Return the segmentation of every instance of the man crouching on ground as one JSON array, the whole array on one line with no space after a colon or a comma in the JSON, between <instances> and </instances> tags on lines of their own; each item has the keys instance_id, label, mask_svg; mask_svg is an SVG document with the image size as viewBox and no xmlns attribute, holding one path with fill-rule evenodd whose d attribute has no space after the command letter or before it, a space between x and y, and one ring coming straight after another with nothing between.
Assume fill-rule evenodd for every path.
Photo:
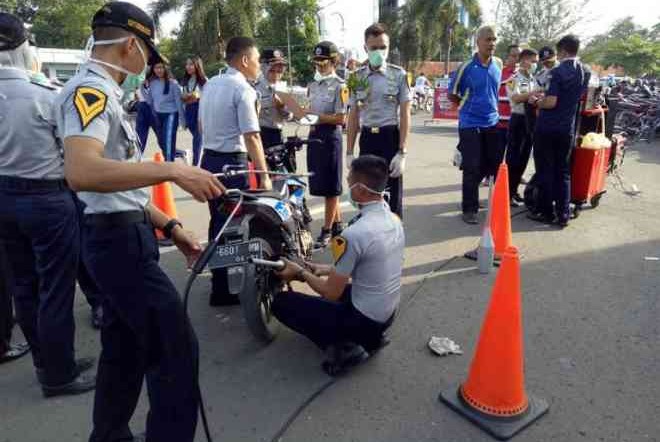
<instances>
[{"instance_id":1,"label":"man crouching on ground","mask_svg":"<svg viewBox=\"0 0 660 442\"><path fill-rule=\"evenodd\" d=\"M298 280L306 283L321 297L290 291L277 295L272 307L273 314L288 327L307 337L329 354L329 360L323 364L324 370L332 376L353 365L361 362L380 348L385 342L383 334L391 324L400 301L401 277L405 243L403 227L399 218L390 211L383 197L383 192L387 184L389 172L387 163L381 158L369 154L353 160L348 178L349 198L359 211L342 234L333 239L332 248L335 266L308 263L305 268L295 263L285 260L286 268L278 275L285 281Z\"/></svg>"}]
</instances>

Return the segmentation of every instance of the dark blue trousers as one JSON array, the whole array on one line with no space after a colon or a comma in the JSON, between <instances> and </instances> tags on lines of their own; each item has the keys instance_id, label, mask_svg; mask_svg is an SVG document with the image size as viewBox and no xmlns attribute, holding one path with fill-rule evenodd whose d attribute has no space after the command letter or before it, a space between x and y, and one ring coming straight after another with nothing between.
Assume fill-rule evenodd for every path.
<instances>
[{"instance_id":1,"label":"dark blue trousers","mask_svg":"<svg viewBox=\"0 0 660 442\"><path fill-rule=\"evenodd\" d=\"M9 348L11 341L12 331L14 323L12 298L9 285L9 279L10 275L9 268L9 262L4 249L4 243L0 242L0 355L4 354Z\"/></svg>"},{"instance_id":2,"label":"dark blue trousers","mask_svg":"<svg viewBox=\"0 0 660 442\"><path fill-rule=\"evenodd\" d=\"M236 170L243 170L248 168L248 157L246 153L232 153L224 154L206 149L203 156L201 167L206 170L213 173L218 173L223 172L223 168L227 165ZM227 218L227 214L221 211L223 199L219 198L208 202L210 217L208 236L209 241L213 240L220 230ZM228 296L227 279L227 273L225 269L217 269L212 271L212 297L221 297ZM249 189L248 177L246 175L221 180L227 189Z\"/></svg>"},{"instance_id":3,"label":"dark blue trousers","mask_svg":"<svg viewBox=\"0 0 660 442\"><path fill-rule=\"evenodd\" d=\"M364 315L353 306L351 299L351 286L348 285L340 301L335 302L316 296L312 296L292 291L277 294L272 305L272 312L278 320L293 330L307 337L323 350L330 345L351 342L362 346L368 351L378 348L381 342L382 335L392 322L392 317L384 323L377 322Z\"/></svg>"},{"instance_id":4,"label":"dark blue trousers","mask_svg":"<svg viewBox=\"0 0 660 442\"><path fill-rule=\"evenodd\" d=\"M398 126L387 126L379 128L378 133L374 133L368 128L362 128L359 140L360 151L360 155L374 155L382 158L387 162L388 166L399 150L400 136L400 132ZM391 211L403 219L403 176L396 178L389 178L386 191L389 192L389 204Z\"/></svg>"},{"instance_id":5,"label":"dark blue trousers","mask_svg":"<svg viewBox=\"0 0 660 442\"><path fill-rule=\"evenodd\" d=\"M84 225L83 257L91 274L103 293L104 323L101 330L102 351L99 361L93 418L94 428L90 438L90 442L103 442L123 440L130 437L128 425L137 404L143 381L146 376L150 408L147 418L147 442L193 442L195 433L198 405L198 345L196 336L186 316L177 290L158 264L159 254L157 241L151 224L144 222L114 227Z\"/></svg>"},{"instance_id":6,"label":"dark blue trousers","mask_svg":"<svg viewBox=\"0 0 660 442\"><path fill-rule=\"evenodd\" d=\"M506 160L509 172L509 183L510 195L513 196L517 194L520 183L529 161L531 153L533 140L533 134L528 131L527 117L523 114L519 114L513 113L509 122L508 137L506 153Z\"/></svg>"},{"instance_id":7,"label":"dark blue trousers","mask_svg":"<svg viewBox=\"0 0 660 442\"><path fill-rule=\"evenodd\" d=\"M17 320L31 348L35 367L43 369L46 385L62 385L75 379L74 344L74 325L73 308L76 276L80 251L78 213L73 194L62 184L60 189L35 190L33 180L22 180L18 178L0 177L0 239L9 258L10 289L13 294Z\"/></svg>"},{"instance_id":8,"label":"dark blue trousers","mask_svg":"<svg viewBox=\"0 0 660 442\"><path fill-rule=\"evenodd\" d=\"M146 149L149 131L152 127L158 137L158 133L154 125L154 117L152 109L147 102L138 102L137 106L136 127L136 132L139 139L142 152Z\"/></svg>"},{"instance_id":9,"label":"dark blue trousers","mask_svg":"<svg viewBox=\"0 0 660 442\"><path fill-rule=\"evenodd\" d=\"M193 165L197 166L199 163L201 152L202 137L198 127L199 102L196 102L185 105L185 114L186 124L193 137Z\"/></svg>"},{"instance_id":10,"label":"dark blue trousers","mask_svg":"<svg viewBox=\"0 0 660 442\"><path fill-rule=\"evenodd\" d=\"M570 213L569 209L571 185L571 176L570 165L574 142L574 136L570 133L561 133L547 132L536 130L534 147L537 152L539 164L539 174L541 189L540 212L549 218L555 214L560 221L568 221Z\"/></svg>"},{"instance_id":11,"label":"dark blue trousers","mask_svg":"<svg viewBox=\"0 0 660 442\"><path fill-rule=\"evenodd\" d=\"M179 115L177 111L173 113L156 113L156 117L158 121L157 128L158 140L160 149L162 150L165 161L174 161L176 153L176 141L179 122Z\"/></svg>"}]
</instances>

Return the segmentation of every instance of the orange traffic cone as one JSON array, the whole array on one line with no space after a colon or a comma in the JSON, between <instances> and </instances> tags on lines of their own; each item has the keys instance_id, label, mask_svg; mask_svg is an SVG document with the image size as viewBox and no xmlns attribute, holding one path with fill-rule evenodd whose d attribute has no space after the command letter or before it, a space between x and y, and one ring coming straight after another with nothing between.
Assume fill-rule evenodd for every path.
<instances>
[{"instance_id":1,"label":"orange traffic cone","mask_svg":"<svg viewBox=\"0 0 660 442\"><path fill-rule=\"evenodd\" d=\"M170 218L177 218L177 213L172 190L170 182L163 182L153 186L152 191L151 203L165 213ZM160 245L172 245L172 241L166 238L160 229L156 229L156 235ZM163 162L164 160L161 152L157 152L154 156L154 162Z\"/></svg>"},{"instance_id":2,"label":"orange traffic cone","mask_svg":"<svg viewBox=\"0 0 660 442\"><path fill-rule=\"evenodd\" d=\"M549 407L546 401L527 394L525 390L519 258L516 247L508 247L503 255L503 260L495 281L489 306L480 334L475 354L470 367L467 380L456 389L441 393L440 399L453 409L499 440L507 440L532 423L546 412Z\"/></svg>"},{"instance_id":3,"label":"orange traffic cone","mask_svg":"<svg viewBox=\"0 0 660 442\"><path fill-rule=\"evenodd\" d=\"M496 257L501 257L505 250L512 245L509 185L508 168L505 162L501 162L498 172L493 192L492 211L490 218L491 226L491 230L495 247L495 253Z\"/></svg>"}]
</instances>

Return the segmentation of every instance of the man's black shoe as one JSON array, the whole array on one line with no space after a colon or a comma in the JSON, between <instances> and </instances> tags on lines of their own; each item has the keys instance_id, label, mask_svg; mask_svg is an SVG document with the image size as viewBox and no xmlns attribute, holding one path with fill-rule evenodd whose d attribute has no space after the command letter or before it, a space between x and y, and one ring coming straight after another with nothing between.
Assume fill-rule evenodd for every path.
<instances>
[{"instance_id":1,"label":"man's black shoe","mask_svg":"<svg viewBox=\"0 0 660 442\"><path fill-rule=\"evenodd\" d=\"M332 237L335 237L341 235L345 227L344 223L342 222L334 222L332 226Z\"/></svg>"},{"instance_id":2,"label":"man's black shoe","mask_svg":"<svg viewBox=\"0 0 660 442\"><path fill-rule=\"evenodd\" d=\"M322 363L322 369L330 376L337 376L344 373L349 369L358 365L365 361L369 358L369 354L363 347L353 343L345 343L329 346L326 352L328 359Z\"/></svg>"},{"instance_id":3,"label":"man's black shoe","mask_svg":"<svg viewBox=\"0 0 660 442\"><path fill-rule=\"evenodd\" d=\"M214 307L225 306L230 306L239 305L240 301L238 295L228 294L221 294L211 293L210 298L209 305Z\"/></svg>"},{"instance_id":4,"label":"man's black shoe","mask_svg":"<svg viewBox=\"0 0 660 442\"><path fill-rule=\"evenodd\" d=\"M517 201L512 195L510 198L510 207L515 208L517 208L521 206L521 202Z\"/></svg>"},{"instance_id":5,"label":"man's black shoe","mask_svg":"<svg viewBox=\"0 0 660 442\"><path fill-rule=\"evenodd\" d=\"M100 329L102 325L103 321L103 310L102 306L98 306L92 309L91 320L92 327L96 329Z\"/></svg>"},{"instance_id":6,"label":"man's black shoe","mask_svg":"<svg viewBox=\"0 0 660 442\"><path fill-rule=\"evenodd\" d=\"M519 203L524 203L524 200L519 193L517 193L513 195L511 199Z\"/></svg>"},{"instance_id":7,"label":"man's black shoe","mask_svg":"<svg viewBox=\"0 0 660 442\"><path fill-rule=\"evenodd\" d=\"M75 376L77 377L82 373L94 367L95 361L95 357L86 357L84 358L80 358L75 360ZM45 373L43 368L36 368L36 374L37 378L40 384L44 385Z\"/></svg>"},{"instance_id":8,"label":"man's black shoe","mask_svg":"<svg viewBox=\"0 0 660 442\"><path fill-rule=\"evenodd\" d=\"M557 224L561 229L568 227L569 223L568 220L560 219L557 220Z\"/></svg>"},{"instance_id":9,"label":"man's black shoe","mask_svg":"<svg viewBox=\"0 0 660 442\"><path fill-rule=\"evenodd\" d=\"M463 212L462 218L465 223L474 225L479 224L478 218L476 213L468 212L464 213Z\"/></svg>"},{"instance_id":10,"label":"man's black shoe","mask_svg":"<svg viewBox=\"0 0 660 442\"><path fill-rule=\"evenodd\" d=\"M528 219L546 224L552 224L554 220L553 216L548 216L544 214L540 213L529 213L527 216Z\"/></svg>"},{"instance_id":11,"label":"man's black shoe","mask_svg":"<svg viewBox=\"0 0 660 442\"><path fill-rule=\"evenodd\" d=\"M49 397L69 395L76 395L85 393L95 389L96 383L96 377L93 375L80 374L72 381L66 384L52 386L42 385L42 390L44 397Z\"/></svg>"}]
</instances>

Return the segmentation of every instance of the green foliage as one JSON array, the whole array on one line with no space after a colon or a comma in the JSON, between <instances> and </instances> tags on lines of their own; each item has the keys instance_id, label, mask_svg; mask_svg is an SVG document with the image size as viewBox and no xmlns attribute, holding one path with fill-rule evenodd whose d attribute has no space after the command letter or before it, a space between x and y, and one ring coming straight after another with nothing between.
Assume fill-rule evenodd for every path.
<instances>
[{"instance_id":1,"label":"green foliage","mask_svg":"<svg viewBox=\"0 0 660 442\"><path fill-rule=\"evenodd\" d=\"M257 39L261 48L273 48L280 49L283 53L287 54L287 35L286 22L288 17L292 53L286 56L291 58L292 70L290 74L295 82L308 82L312 78L314 71L310 58L313 48L319 42L319 37L316 16L318 9L317 0L265 0L263 15L257 26Z\"/></svg>"},{"instance_id":2,"label":"green foliage","mask_svg":"<svg viewBox=\"0 0 660 442\"><path fill-rule=\"evenodd\" d=\"M497 30L499 39L497 53L501 56L505 56L507 46L513 43L525 44L536 49L547 45L552 46L565 34L585 20L585 7L591 0L501 0L501 9Z\"/></svg>"},{"instance_id":3,"label":"green foliage","mask_svg":"<svg viewBox=\"0 0 660 442\"><path fill-rule=\"evenodd\" d=\"M450 0L410 0L397 11L385 15L380 19L389 27L392 41L392 47L399 51L401 64L411 69L413 61L444 60L446 55L448 45L451 44L451 59L458 60L468 57L471 52L470 42L475 30L481 23L481 11L478 0L463 0L463 4L467 11L470 18L469 28L463 27L458 21L458 12L457 2Z\"/></svg>"},{"instance_id":4,"label":"green foliage","mask_svg":"<svg viewBox=\"0 0 660 442\"><path fill-rule=\"evenodd\" d=\"M614 66L621 66L625 71L626 75L639 76L646 74L654 76L660 75L660 64L658 56L660 52L660 23L647 29L642 28L634 23L632 17L626 17L614 23L613 27L606 33L594 37L585 48L582 57L585 61L598 64L605 67Z\"/></svg>"},{"instance_id":5,"label":"green foliage","mask_svg":"<svg viewBox=\"0 0 660 442\"><path fill-rule=\"evenodd\" d=\"M83 48L91 32L90 26L92 15L106 2L102 0L0 0L0 10L15 13L27 22L32 23L32 32L35 36L37 44L42 47L67 48Z\"/></svg>"}]
</instances>

